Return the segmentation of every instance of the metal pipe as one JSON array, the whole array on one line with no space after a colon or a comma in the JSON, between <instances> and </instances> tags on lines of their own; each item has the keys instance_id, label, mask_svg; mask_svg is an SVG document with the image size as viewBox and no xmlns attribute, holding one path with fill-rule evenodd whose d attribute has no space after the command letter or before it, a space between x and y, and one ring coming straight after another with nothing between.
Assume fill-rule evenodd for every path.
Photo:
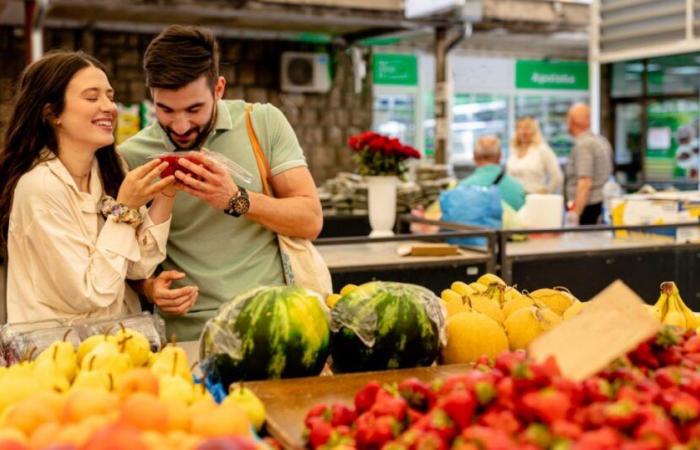
<instances>
[{"instance_id":1,"label":"metal pipe","mask_svg":"<svg viewBox=\"0 0 700 450\"><path fill-rule=\"evenodd\" d=\"M32 0L25 3L25 23L29 21L29 44L28 48L31 62L36 61L41 58L44 52L43 39L43 31L45 19L49 8L49 0L40 0L36 1Z\"/></svg>"}]
</instances>

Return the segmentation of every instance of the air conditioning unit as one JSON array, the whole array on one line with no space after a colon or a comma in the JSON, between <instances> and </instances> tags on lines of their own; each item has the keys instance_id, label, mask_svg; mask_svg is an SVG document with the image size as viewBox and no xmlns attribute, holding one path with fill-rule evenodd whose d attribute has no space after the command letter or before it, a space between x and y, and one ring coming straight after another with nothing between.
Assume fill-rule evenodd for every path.
<instances>
[{"instance_id":1,"label":"air conditioning unit","mask_svg":"<svg viewBox=\"0 0 700 450\"><path fill-rule=\"evenodd\" d=\"M282 91L291 92L310 92L321 93L328 92L331 87L331 82L329 70L329 62L330 58L328 54L324 53L292 52L283 52L281 59L281 87Z\"/></svg>"}]
</instances>

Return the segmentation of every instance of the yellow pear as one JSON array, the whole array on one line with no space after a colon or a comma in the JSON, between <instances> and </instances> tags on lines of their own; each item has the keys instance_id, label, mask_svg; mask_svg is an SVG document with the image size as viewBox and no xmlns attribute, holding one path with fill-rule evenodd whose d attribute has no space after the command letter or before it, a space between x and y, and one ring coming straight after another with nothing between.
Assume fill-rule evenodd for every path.
<instances>
[{"instance_id":1,"label":"yellow pear","mask_svg":"<svg viewBox=\"0 0 700 450\"><path fill-rule=\"evenodd\" d=\"M137 331L127 328L120 324L121 328L114 336L119 344L124 346L124 350L129 356L134 367L140 367L145 366L148 362L150 351L150 343L144 335Z\"/></svg>"},{"instance_id":2,"label":"yellow pear","mask_svg":"<svg viewBox=\"0 0 700 450\"><path fill-rule=\"evenodd\" d=\"M229 395L222 401L222 406L234 405L242 409L246 414L252 425L259 431L264 423L265 422L266 414L265 408L261 400L249 389L240 384L232 384L229 389Z\"/></svg>"},{"instance_id":3,"label":"yellow pear","mask_svg":"<svg viewBox=\"0 0 700 450\"><path fill-rule=\"evenodd\" d=\"M99 370L83 370L78 373L70 389L88 388L104 391L111 391L113 388L113 380L109 373Z\"/></svg>"},{"instance_id":4,"label":"yellow pear","mask_svg":"<svg viewBox=\"0 0 700 450\"><path fill-rule=\"evenodd\" d=\"M188 362L186 352L181 348L174 345L168 345L155 355L155 360L151 366L151 370L158 376L165 375L176 375L181 377L190 384L192 384L192 374Z\"/></svg>"},{"instance_id":5,"label":"yellow pear","mask_svg":"<svg viewBox=\"0 0 700 450\"><path fill-rule=\"evenodd\" d=\"M56 360L49 358L44 358L42 359L36 359L34 366L34 373L36 378L43 389L51 391L61 392L66 392L70 387L70 382L63 372L61 370Z\"/></svg>"},{"instance_id":6,"label":"yellow pear","mask_svg":"<svg viewBox=\"0 0 700 450\"><path fill-rule=\"evenodd\" d=\"M0 395L0 414L2 414L8 406L18 402L28 397L33 393L41 390L41 385L37 379L33 371L33 364L23 362L10 367L0 381L0 391L3 395Z\"/></svg>"},{"instance_id":7,"label":"yellow pear","mask_svg":"<svg viewBox=\"0 0 700 450\"><path fill-rule=\"evenodd\" d=\"M166 399L179 400L189 405L195 400L195 392L192 384L184 380L181 376L165 374L159 377L159 398Z\"/></svg>"},{"instance_id":8,"label":"yellow pear","mask_svg":"<svg viewBox=\"0 0 700 450\"><path fill-rule=\"evenodd\" d=\"M78 369L78 365L76 352L72 342L66 340L67 336L73 329L69 329L64 335L62 340L54 342L37 357L36 362L47 360L53 361L60 373L70 382L74 379Z\"/></svg>"},{"instance_id":9,"label":"yellow pear","mask_svg":"<svg viewBox=\"0 0 700 450\"><path fill-rule=\"evenodd\" d=\"M100 334L91 336L81 342L77 350L77 361L78 365L82 367L82 363L84 359L85 355L92 351L97 344L104 342L110 342L116 345L117 342L115 336L109 335Z\"/></svg>"},{"instance_id":10,"label":"yellow pear","mask_svg":"<svg viewBox=\"0 0 700 450\"><path fill-rule=\"evenodd\" d=\"M133 367L131 360L128 354L120 352L116 345L109 341L105 341L98 344L85 356L81 365L81 370L95 371L103 371L111 375L115 379Z\"/></svg>"}]
</instances>

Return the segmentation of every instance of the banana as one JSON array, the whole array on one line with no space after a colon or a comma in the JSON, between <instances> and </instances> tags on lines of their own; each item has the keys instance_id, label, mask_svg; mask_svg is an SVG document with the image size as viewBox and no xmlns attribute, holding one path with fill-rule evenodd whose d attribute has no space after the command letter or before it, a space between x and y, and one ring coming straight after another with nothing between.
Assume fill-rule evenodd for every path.
<instances>
[{"instance_id":1,"label":"banana","mask_svg":"<svg viewBox=\"0 0 700 450\"><path fill-rule=\"evenodd\" d=\"M688 308L678 293L675 297L677 304L685 319L687 329L695 329L700 325L697 321L696 317L693 311Z\"/></svg>"},{"instance_id":2,"label":"banana","mask_svg":"<svg viewBox=\"0 0 700 450\"><path fill-rule=\"evenodd\" d=\"M686 328L686 319L681 310L677 300L677 295L670 294L668 311L664 317L662 323L666 325L671 325L676 326L682 328Z\"/></svg>"},{"instance_id":3,"label":"banana","mask_svg":"<svg viewBox=\"0 0 700 450\"><path fill-rule=\"evenodd\" d=\"M478 292L476 291L469 285L461 281L456 281L452 283L451 288L454 291L463 296L476 294L474 293Z\"/></svg>"}]
</instances>

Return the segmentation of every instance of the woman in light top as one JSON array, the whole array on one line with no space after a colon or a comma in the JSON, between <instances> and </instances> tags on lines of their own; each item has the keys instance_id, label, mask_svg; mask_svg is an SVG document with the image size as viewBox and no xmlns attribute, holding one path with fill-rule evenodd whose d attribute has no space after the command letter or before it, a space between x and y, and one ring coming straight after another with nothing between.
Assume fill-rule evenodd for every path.
<instances>
[{"instance_id":1,"label":"woman in light top","mask_svg":"<svg viewBox=\"0 0 700 450\"><path fill-rule=\"evenodd\" d=\"M563 174L555 154L543 138L537 121L531 117L523 117L516 123L516 133L512 139L506 166L507 174L521 182L526 193L560 193L563 182Z\"/></svg>"},{"instance_id":2,"label":"woman in light top","mask_svg":"<svg viewBox=\"0 0 700 450\"><path fill-rule=\"evenodd\" d=\"M92 57L82 52L53 52L27 67L21 76L11 117L0 156L0 246L8 252L7 314L9 323L56 318L73 319L88 317L117 316L141 311L138 298L125 282L127 278L146 279L164 258L172 208L176 191L173 176L158 180L159 174L168 165L157 160L127 173L115 150L113 133L116 122L116 109L110 84L102 65ZM153 199L150 209L144 206Z\"/></svg>"}]
</instances>

